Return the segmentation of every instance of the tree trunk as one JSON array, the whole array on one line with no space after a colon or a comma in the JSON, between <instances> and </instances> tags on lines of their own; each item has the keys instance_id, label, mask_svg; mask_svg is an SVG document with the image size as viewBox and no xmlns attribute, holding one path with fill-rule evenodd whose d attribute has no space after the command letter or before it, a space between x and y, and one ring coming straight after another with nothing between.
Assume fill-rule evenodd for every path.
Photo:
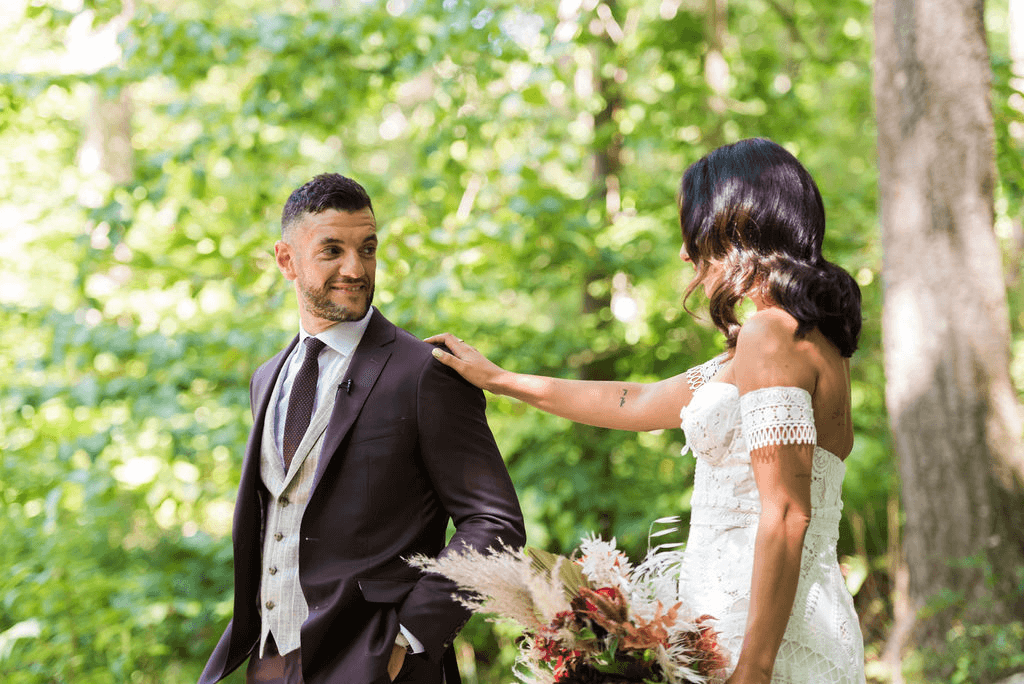
<instances>
[{"instance_id":1,"label":"tree trunk","mask_svg":"<svg viewBox=\"0 0 1024 684\"><path fill-rule=\"evenodd\" d=\"M79 151L79 164L83 171L102 171L109 175L112 181L117 184L129 183L134 177L134 158L131 140L132 130L132 102L128 89L121 89L113 98L106 95L100 88L96 88L93 94L93 103L86 125L86 131L81 149Z\"/></svg>"},{"instance_id":2,"label":"tree trunk","mask_svg":"<svg viewBox=\"0 0 1024 684\"><path fill-rule=\"evenodd\" d=\"M714 114L713 127L705 133L705 142L709 148L716 148L725 143L723 126L726 116L730 74L729 67L724 55L728 24L727 0L705 0L705 38L708 48L704 58L704 73L705 81L711 93L708 98L708 107Z\"/></svg>"},{"instance_id":3,"label":"tree trunk","mask_svg":"<svg viewBox=\"0 0 1024 684\"><path fill-rule=\"evenodd\" d=\"M93 86L92 104L86 124L83 142L78 152L78 162L80 169L88 173L99 171L106 173L114 184L129 183L134 177L134 156L132 142L132 101L129 88L125 87L113 92L103 86ZM94 28L77 41L79 53L72 53L73 57L95 69L113 64L101 64L90 59L89 50L99 50L103 52L113 45L119 32L127 26L134 14L135 5L134 0L123 0L121 12L108 23Z\"/></svg>"},{"instance_id":4,"label":"tree trunk","mask_svg":"<svg viewBox=\"0 0 1024 684\"><path fill-rule=\"evenodd\" d=\"M604 221L614 222L620 210L619 175L621 171L622 140L615 114L622 108L621 84L627 74L615 65L616 43L622 35L620 19L616 17L617 3L613 0L606 0L596 8L596 20L590 25L599 31L592 50L593 88L606 104L594 117L594 146L591 158L592 182L588 205L600 209ZM610 282L612 274L595 251L584 280L581 299L581 311L584 317L594 319L598 328L606 328L610 322L599 319L601 312L611 306ZM605 482L613 482L612 454L601 448L600 430L578 423L574 428L582 448L581 458L600 463L600 474ZM578 378L586 380L614 380L614 356L589 354L578 370ZM614 537L615 519L614 510L603 509L597 511L599 535L607 539ZM609 72L606 66L614 66Z\"/></svg>"},{"instance_id":5,"label":"tree trunk","mask_svg":"<svg viewBox=\"0 0 1024 684\"><path fill-rule=\"evenodd\" d=\"M983 21L983 4L977 0L877 0L875 7L875 95L877 112L884 292L883 328L887 404L900 470L905 521L903 553L908 572L907 593L910 620L929 601L948 591L967 601L962 617L971 621L998 622L1019 614L1023 606L1010 604L1011 586L1024 562L1024 468L1020 441L1021 423L1009 373L1009 326L999 247L993 230L994 130L990 101L990 65ZM942 643L954 607L917 617L915 633L926 645Z\"/></svg>"}]
</instances>

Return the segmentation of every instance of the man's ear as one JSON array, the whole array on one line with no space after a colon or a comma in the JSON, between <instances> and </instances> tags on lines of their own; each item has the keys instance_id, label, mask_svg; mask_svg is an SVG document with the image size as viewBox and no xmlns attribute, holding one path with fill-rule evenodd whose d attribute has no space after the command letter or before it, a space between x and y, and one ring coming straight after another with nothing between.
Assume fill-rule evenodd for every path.
<instances>
[{"instance_id":1,"label":"man's ear","mask_svg":"<svg viewBox=\"0 0 1024 684\"><path fill-rule=\"evenodd\" d=\"M279 240L274 244L275 258L276 262L281 272L287 280L295 280L297 276L292 249L285 241Z\"/></svg>"}]
</instances>

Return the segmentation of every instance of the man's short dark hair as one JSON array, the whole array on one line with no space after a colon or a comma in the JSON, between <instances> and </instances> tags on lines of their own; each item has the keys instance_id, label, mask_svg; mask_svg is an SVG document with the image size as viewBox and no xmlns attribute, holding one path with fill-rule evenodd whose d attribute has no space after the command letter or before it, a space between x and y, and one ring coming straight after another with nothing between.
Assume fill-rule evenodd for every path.
<instances>
[{"instance_id":1,"label":"man's short dark hair","mask_svg":"<svg viewBox=\"0 0 1024 684\"><path fill-rule=\"evenodd\" d=\"M285 204L281 218L282 238L286 234L289 228L305 214L315 214L331 209L348 212L354 212L367 208L373 213L372 203L366 190L356 181L336 173L325 173L316 176L308 182L292 192Z\"/></svg>"}]
</instances>

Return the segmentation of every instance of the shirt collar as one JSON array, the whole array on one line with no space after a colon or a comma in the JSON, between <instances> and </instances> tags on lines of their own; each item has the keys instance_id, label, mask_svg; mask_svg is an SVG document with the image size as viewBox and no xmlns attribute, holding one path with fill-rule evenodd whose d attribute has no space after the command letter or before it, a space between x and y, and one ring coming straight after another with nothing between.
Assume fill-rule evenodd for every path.
<instances>
[{"instance_id":1,"label":"shirt collar","mask_svg":"<svg viewBox=\"0 0 1024 684\"><path fill-rule=\"evenodd\" d=\"M371 305L364 317L357 321L344 321L336 323L315 336L335 351L345 356L349 355L355 350L368 326L374 310ZM299 347L303 344L306 338L311 336L299 325Z\"/></svg>"}]
</instances>

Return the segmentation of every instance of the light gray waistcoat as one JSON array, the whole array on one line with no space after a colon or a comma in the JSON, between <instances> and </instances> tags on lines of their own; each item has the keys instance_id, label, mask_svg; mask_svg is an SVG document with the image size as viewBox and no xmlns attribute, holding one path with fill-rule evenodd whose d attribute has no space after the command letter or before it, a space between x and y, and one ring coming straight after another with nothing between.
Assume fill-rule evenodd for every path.
<instances>
[{"instance_id":1,"label":"light gray waistcoat","mask_svg":"<svg viewBox=\"0 0 1024 684\"><path fill-rule=\"evenodd\" d=\"M281 385L280 381L275 384L263 430L260 471L261 477L271 496L267 506L260 593L261 631L259 655L263 655L268 634L272 634L281 655L300 647L300 630L308 615L308 607L299 582L299 558L300 526L311 491L326 428L334 406L335 394L329 394L330 400L320 402L296 451L287 474L274 434L273 425Z\"/></svg>"}]
</instances>

